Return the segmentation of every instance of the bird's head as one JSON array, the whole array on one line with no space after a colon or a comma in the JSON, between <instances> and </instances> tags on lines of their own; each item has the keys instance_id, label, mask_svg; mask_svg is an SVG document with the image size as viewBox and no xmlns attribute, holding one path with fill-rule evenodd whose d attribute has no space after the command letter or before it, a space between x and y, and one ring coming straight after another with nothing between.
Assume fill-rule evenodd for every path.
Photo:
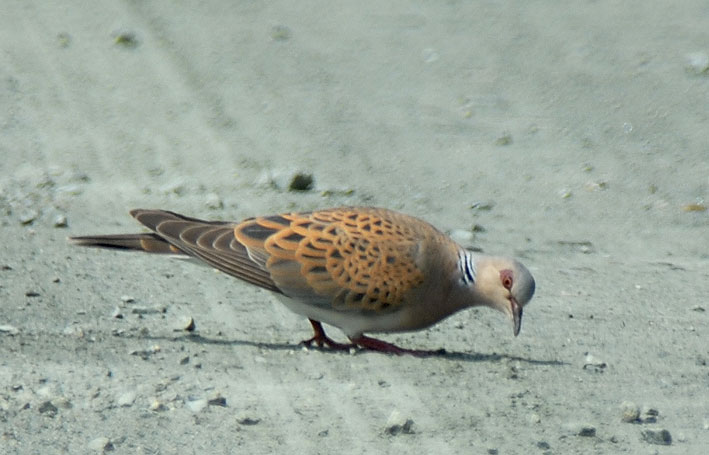
<instances>
[{"instance_id":1,"label":"bird's head","mask_svg":"<svg viewBox=\"0 0 709 455\"><path fill-rule=\"evenodd\" d=\"M516 337L520 332L523 308L531 299L535 290L535 281L528 269L518 261L512 258L471 255L474 271L474 291L481 304L505 313L513 323L513 332Z\"/></svg>"}]
</instances>

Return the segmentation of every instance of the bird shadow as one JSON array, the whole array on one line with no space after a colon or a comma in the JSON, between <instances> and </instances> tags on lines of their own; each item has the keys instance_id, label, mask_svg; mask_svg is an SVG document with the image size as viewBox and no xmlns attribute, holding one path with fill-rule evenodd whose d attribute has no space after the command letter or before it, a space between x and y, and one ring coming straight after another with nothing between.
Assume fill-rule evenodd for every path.
<instances>
[{"instance_id":1,"label":"bird shadow","mask_svg":"<svg viewBox=\"0 0 709 455\"><path fill-rule=\"evenodd\" d=\"M306 346L302 344L262 342L247 340L210 338L197 333L190 333L185 335L171 336L142 335L140 338L157 340L186 341L201 345L238 346L245 346L274 351L294 351L311 350L334 356L384 355L394 357L434 358L452 361L473 362L486 362L517 361L532 365L563 366L569 363L557 360L548 360L528 358L505 354L450 351L444 349L432 350L408 350L401 355L376 351L360 348L353 348L347 351L333 349L326 347Z\"/></svg>"}]
</instances>

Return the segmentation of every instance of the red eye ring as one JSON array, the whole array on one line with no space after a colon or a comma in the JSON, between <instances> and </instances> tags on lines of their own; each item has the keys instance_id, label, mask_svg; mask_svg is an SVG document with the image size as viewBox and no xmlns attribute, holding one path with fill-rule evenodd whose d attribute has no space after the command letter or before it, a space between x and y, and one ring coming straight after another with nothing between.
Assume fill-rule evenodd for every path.
<instances>
[{"instance_id":1,"label":"red eye ring","mask_svg":"<svg viewBox=\"0 0 709 455\"><path fill-rule=\"evenodd\" d=\"M512 270L506 269L500 271L500 279L502 284L505 289L511 290L511 289L513 285L513 274Z\"/></svg>"}]
</instances>

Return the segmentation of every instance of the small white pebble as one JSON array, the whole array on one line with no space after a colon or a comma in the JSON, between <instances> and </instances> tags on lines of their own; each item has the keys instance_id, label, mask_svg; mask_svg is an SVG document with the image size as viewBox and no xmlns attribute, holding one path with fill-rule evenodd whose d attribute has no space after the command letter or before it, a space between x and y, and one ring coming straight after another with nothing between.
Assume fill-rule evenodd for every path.
<instances>
[{"instance_id":1,"label":"small white pebble","mask_svg":"<svg viewBox=\"0 0 709 455\"><path fill-rule=\"evenodd\" d=\"M92 451L102 452L112 450L113 445L109 439L105 437L98 437L89 442L88 447Z\"/></svg>"},{"instance_id":2,"label":"small white pebble","mask_svg":"<svg viewBox=\"0 0 709 455\"><path fill-rule=\"evenodd\" d=\"M197 413L201 411L208 405L208 401L205 399L199 399L195 400L187 401L186 402L185 404L188 409L194 413Z\"/></svg>"},{"instance_id":3,"label":"small white pebble","mask_svg":"<svg viewBox=\"0 0 709 455\"><path fill-rule=\"evenodd\" d=\"M136 398L136 392L134 391L128 391L119 396L116 402L118 406L125 407L131 406L134 402Z\"/></svg>"},{"instance_id":4,"label":"small white pebble","mask_svg":"<svg viewBox=\"0 0 709 455\"><path fill-rule=\"evenodd\" d=\"M222 209L224 206L223 202L217 193L208 193L205 197L205 204L208 208L213 209Z\"/></svg>"},{"instance_id":5,"label":"small white pebble","mask_svg":"<svg viewBox=\"0 0 709 455\"><path fill-rule=\"evenodd\" d=\"M694 52L686 55L686 65L685 67L688 73L695 75L700 75L709 73L709 55L705 52Z\"/></svg>"}]
</instances>

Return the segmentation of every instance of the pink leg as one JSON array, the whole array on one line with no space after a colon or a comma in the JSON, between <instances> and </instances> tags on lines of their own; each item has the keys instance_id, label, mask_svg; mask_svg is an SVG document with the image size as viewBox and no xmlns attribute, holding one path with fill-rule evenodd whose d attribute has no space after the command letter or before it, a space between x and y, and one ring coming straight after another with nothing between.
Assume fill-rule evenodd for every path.
<instances>
[{"instance_id":1,"label":"pink leg","mask_svg":"<svg viewBox=\"0 0 709 455\"><path fill-rule=\"evenodd\" d=\"M424 357L443 354L446 351L442 349L436 351L414 350L402 348L387 342L361 335L359 337L350 339L354 344L364 349L374 351L398 355L402 355L406 354L418 357Z\"/></svg>"},{"instance_id":2,"label":"pink leg","mask_svg":"<svg viewBox=\"0 0 709 455\"><path fill-rule=\"evenodd\" d=\"M300 343L310 348L314 342L320 348L326 346L334 350L349 351L357 345L353 344L348 344L338 343L326 336L325 332L320 322L315 320L309 319L314 331L314 336L311 338L303 341Z\"/></svg>"}]
</instances>

